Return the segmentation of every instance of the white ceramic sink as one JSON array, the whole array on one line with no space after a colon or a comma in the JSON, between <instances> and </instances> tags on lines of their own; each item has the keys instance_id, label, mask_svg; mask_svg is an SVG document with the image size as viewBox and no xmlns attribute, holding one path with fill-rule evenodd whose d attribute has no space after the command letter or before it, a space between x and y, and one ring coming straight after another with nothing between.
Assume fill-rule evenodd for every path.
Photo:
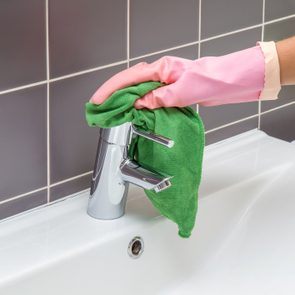
<instances>
[{"instance_id":1,"label":"white ceramic sink","mask_svg":"<svg viewBox=\"0 0 295 295\"><path fill-rule=\"evenodd\" d=\"M84 193L47 207L23 214L0 223L0 295L43 295L142 294L163 294L168 295L205 294L274 294L295 295L295 148L292 144L273 138L258 130L254 130L216 144L206 147L197 221L195 229L190 239L178 238L176 225L159 215L141 190L133 187L130 193L125 217L112 221L99 221L87 216L86 211L88 194ZM144 251L141 257L137 259L130 258L127 253L128 243L136 236L141 236L144 242Z\"/></svg>"}]
</instances>

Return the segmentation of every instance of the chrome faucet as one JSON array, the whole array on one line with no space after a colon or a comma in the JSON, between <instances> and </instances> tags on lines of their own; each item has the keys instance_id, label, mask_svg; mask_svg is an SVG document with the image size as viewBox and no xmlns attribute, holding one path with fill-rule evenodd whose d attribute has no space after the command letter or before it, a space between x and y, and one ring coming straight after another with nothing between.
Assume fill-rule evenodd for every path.
<instances>
[{"instance_id":1,"label":"chrome faucet","mask_svg":"<svg viewBox=\"0 0 295 295\"><path fill-rule=\"evenodd\" d=\"M115 219L124 215L129 183L134 184L145 189L152 190L159 192L171 186L170 176L165 175L152 172L141 166L133 159L128 159L128 149L132 139L136 136L141 136L170 148L173 146L174 142L166 137L137 129L132 123L126 123L117 127L100 129L100 133L94 169L92 177L89 202L87 211L89 215L97 219Z\"/></svg>"}]
</instances>

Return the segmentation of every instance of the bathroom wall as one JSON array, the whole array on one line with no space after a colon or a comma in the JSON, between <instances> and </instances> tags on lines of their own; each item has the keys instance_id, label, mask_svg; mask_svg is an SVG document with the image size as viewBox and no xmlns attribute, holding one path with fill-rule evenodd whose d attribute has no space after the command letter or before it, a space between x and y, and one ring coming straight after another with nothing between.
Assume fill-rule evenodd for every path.
<instances>
[{"instance_id":1,"label":"bathroom wall","mask_svg":"<svg viewBox=\"0 0 295 295\"><path fill-rule=\"evenodd\" d=\"M156 0L1 0L0 5L0 209L0 219L61 199L68 195L89 188L98 137L98 129L88 127L84 118L84 104L95 90L108 78L117 72L142 60L150 62L164 55L175 55L191 59L209 55L220 55L255 45L258 40L277 40L295 34L295 0L289 0ZM207 145L254 128L260 128L270 134L289 141L295 139L295 89L293 85L282 89L279 100L270 102L237 104L205 108L197 107L205 123Z\"/></svg>"}]
</instances>

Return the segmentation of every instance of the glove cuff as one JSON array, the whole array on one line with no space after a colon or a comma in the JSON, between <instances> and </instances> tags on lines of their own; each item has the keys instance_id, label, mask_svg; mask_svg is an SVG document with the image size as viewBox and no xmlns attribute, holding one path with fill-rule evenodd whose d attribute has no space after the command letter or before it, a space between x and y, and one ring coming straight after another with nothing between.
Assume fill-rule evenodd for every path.
<instances>
[{"instance_id":1,"label":"glove cuff","mask_svg":"<svg viewBox=\"0 0 295 295\"><path fill-rule=\"evenodd\" d=\"M278 94L281 90L280 75L280 68L278 56L276 48L275 42L271 41L272 42L257 42L257 45L259 45L264 55L265 63L264 87L260 94L259 99L262 100L274 100L278 98Z\"/></svg>"}]
</instances>

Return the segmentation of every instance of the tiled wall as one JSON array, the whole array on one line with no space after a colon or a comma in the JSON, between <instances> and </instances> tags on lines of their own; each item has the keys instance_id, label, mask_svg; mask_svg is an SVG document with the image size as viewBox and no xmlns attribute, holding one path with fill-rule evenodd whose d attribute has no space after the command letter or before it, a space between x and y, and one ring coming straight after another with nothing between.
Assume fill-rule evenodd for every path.
<instances>
[{"instance_id":1,"label":"tiled wall","mask_svg":"<svg viewBox=\"0 0 295 295\"><path fill-rule=\"evenodd\" d=\"M95 90L108 78L117 72L142 60L152 61L164 55L175 55L191 59L209 55L220 55L252 46L259 40L279 39L295 34L295 0L287 0L109 0L0 0L0 208L1 219L64 197L69 194L88 188L93 167L98 137L98 130L87 126L84 117L84 104ZM198 109L205 123L207 144L212 143L247 130L259 127L275 136L290 140L295 139L295 128L290 128L295 122L295 89L291 86L283 88L279 101L230 105Z\"/></svg>"}]
</instances>

